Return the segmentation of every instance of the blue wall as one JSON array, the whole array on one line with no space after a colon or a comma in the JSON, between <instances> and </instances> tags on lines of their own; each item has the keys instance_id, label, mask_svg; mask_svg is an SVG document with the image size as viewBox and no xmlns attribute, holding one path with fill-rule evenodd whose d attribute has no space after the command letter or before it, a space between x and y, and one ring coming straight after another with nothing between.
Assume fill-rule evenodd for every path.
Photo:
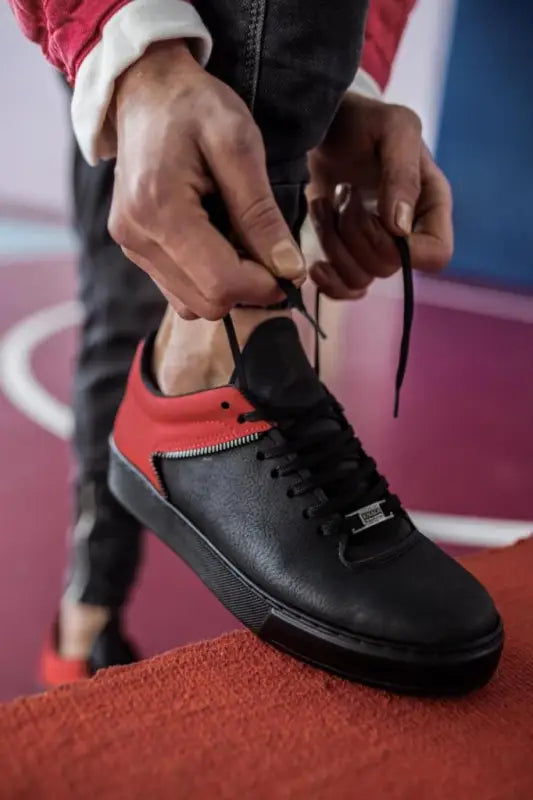
<instances>
[{"instance_id":1,"label":"blue wall","mask_svg":"<svg viewBox=\"0 0 533 800\"><path fill-rule=\"evenodd\" d=\"M533 3L523 0L459 0L445 93L437 158L452 183L455 202L456 251L450 272L467 279L514 288L533 290Z\"/></svg>"}]
</instances>

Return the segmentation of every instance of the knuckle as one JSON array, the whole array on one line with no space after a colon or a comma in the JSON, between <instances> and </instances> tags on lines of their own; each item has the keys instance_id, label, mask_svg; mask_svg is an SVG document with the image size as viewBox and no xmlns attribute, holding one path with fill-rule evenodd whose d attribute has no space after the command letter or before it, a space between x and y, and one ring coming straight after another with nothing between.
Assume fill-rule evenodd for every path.
<instances>
[{"instance_id":1,"label":"knuckle","mask_svg":"<svg viewBox=\"0 0 533 800\"><path fill-rule=\"evenodd\" d=\"M384 179L390 186L399 187L410 194L416 196L420 193L421 183L420 169L418 164L413 163L406 163L401 165L397 165L387 168L384 172Z\"/></svg>"},{"instance_id":2,"label":"knuckle","mask_svg":"<svg viewBox=\"0 0 533 800\"><path fill-rule=\"evenodd\" d=\"M202 292L209 307L215 309L224 308L230 305L231 303L230 291L221 280L214 278L208 285L204 287Z\"/></svg>"},{"instance_id":3,"label":"knuckle","mask_svg":"<svg viewBox=\"0 0 533 800\"><path fill-rule=\"evenodd\" d=\"M377 217L370 215L360 227L360 232L366 245L364 252L372 255L379 264L390 251L391 247L390 238Z\"/></svg>"},{"instance_id":4,"label":"knuckle","mask_svg":"<svg viewBox=\"0 0 533 800\"><path fill-rule=\"evenodd\" d=\"M385 278L391 277L394 274L399 270L400 265L391 263L387 261L378 263L374 270L376 277Z\"/></svg>"},{"instance_id":5,"label":"knuckle","mask_svg":"<svg viewBox=\"0 0 533 800\"><path fill-rule=\"evenodd\" d=\"M425 259L424 264L420 266L420 270L431 273L437 273L446 268L453 256L453 242L445 242L443 241L431 254L428 258Z\"/></svg>"},{"instance_id":6,"label":"knuckle","mask_svg":"<svg viewBox=\"0 0 533 800\"><path fill-rule=\"evenodd\" d=\"M279 227L279 212L272 198L267 195L261 195L248 202L248 204L241 209L239 215L239 220L242 226L249 231L260 229L265 232L277 230Z\"/></svg>"},{"instance_id":7,"label":"knuckle","mask_svg":"<svg viewBox=\"0 0 533 800\"><path fill-rule=\"evenodd\" d=\"M256 149L260 140L260 135L257 127L251 118L244 114L237 112L231 112L226 115L226 118L222 126L221 131L225 146L229 147L234 154L241 155L247 155Z\"/></svg>"},{"instance_id":8,"label":"knuckle","mask_svg":"<svg viewBox=\"0 0 533 800\"><path fill-rule=\"evenodd\" d=\"M207 302L204 310L202 315L206 320L211 321L217 321L224 317L230 310L230 306L215 302Z\"/></svg>"},{"instance_id":9,"label":"knuckle","mask_svg":"<svg viewBox=\"0 0 533 800\"><path fill-rule=\"evenodd\" d=\"M114 211L112 211L109 216L107 226L109 234L114 241L121 247L127 247L129 240L129 226L124 216Z\"/></svg>"},{"instance_id":10,"label":"knuckle","mask_svg":"<svg viewBox=\"0 0 533 800\"><path fill-rule=\"evenodd\" d=\"M418 114L411 109L405 106L395 104L391 106L391 112L395 122L403 128L408 128L421 135L422 131L422 121Z\"/></svg>"},{"instance_id":11,"label":"knuckle","mask_svg":"<svg viewBox=\"0 0 533 800\"><path fill-rule=\"evenodd\" d=\"M179 317L185 320L189 320L195 316L186 305L178 301L173 304L173 307Z\"/></svg>"}]
</instances>

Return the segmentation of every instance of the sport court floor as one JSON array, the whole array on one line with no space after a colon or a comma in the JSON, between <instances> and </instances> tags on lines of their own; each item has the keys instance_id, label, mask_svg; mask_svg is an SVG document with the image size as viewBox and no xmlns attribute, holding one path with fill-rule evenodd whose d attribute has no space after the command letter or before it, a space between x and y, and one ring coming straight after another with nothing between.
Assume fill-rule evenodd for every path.
<instances>
[{"instance_id":1,"label":"sport court floor","mask_svg":"<svg viewBox=\"0 0 533 800\"><path fill-rule=\"evenodd\" d=\"M323 317L329 336L322 355L324 377L338 394L365 443L408 508L427 513L420 518L424 528L453 548L510 542L533 526L533 437L531 431L533 400L533 297L427 279L418 281L416 313L411 354L399 421L392 418L393 379L401 324L401 303L396 282L381 283L364 303L328 306ZM0 700L36 690L35 667L44 634L56 610L61 587L69 513L69 456L67 440L71 422L68 400L76 331L74 244L67 228L41 211L3 206L0 199L0 439L2 446L0 493ZM236 628L237 623L203 587L193 574L151 536L147 539L145 563L129 614L129 627L146 655Z\"/></svg>"}]
</instances>

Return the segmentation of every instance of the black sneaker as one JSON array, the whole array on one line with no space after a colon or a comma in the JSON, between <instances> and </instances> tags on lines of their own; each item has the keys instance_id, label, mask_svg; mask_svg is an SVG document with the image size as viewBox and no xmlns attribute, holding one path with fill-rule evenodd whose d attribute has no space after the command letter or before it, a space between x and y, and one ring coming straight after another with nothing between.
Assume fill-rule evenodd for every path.
<instances>
[{"instance_id":1,"label":"black sneaker","mask_svg":"<svg viewBox=\"0 0 533 800\"><path fill-rule=\"evenodd\" d=\"M123 505L181 556L233 614L260 637L298 658L348 678L397 691L435 694L464 692L487 683L499 661L503 637L501 621L491 599L479 581L418 531L357 439L340 406L320 382L303 352L295 324L279 316L260 325L252 334L240 358L238 373L229 385L183 397L163 398L150 379L153 338L139 348L115 427L111 448L110 488Z\"/></svg>"}]
</instances>

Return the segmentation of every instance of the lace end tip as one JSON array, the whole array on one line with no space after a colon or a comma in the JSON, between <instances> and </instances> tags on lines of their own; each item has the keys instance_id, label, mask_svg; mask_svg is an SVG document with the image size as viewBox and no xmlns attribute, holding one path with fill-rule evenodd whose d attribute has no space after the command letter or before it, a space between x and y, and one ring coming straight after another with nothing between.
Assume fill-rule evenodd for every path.
<instances>
[{"instance_id":1,"label":"lace end tip","mask_svg":"<svg viewBox=\"0 0 533 800\"><path fill-rule=\"evenodd\" d=\"M398 393L395 397L394 404L393 415L394 419L397 419L399 415L399 405L400 399Z\"/></svg>"}]
</instances>

